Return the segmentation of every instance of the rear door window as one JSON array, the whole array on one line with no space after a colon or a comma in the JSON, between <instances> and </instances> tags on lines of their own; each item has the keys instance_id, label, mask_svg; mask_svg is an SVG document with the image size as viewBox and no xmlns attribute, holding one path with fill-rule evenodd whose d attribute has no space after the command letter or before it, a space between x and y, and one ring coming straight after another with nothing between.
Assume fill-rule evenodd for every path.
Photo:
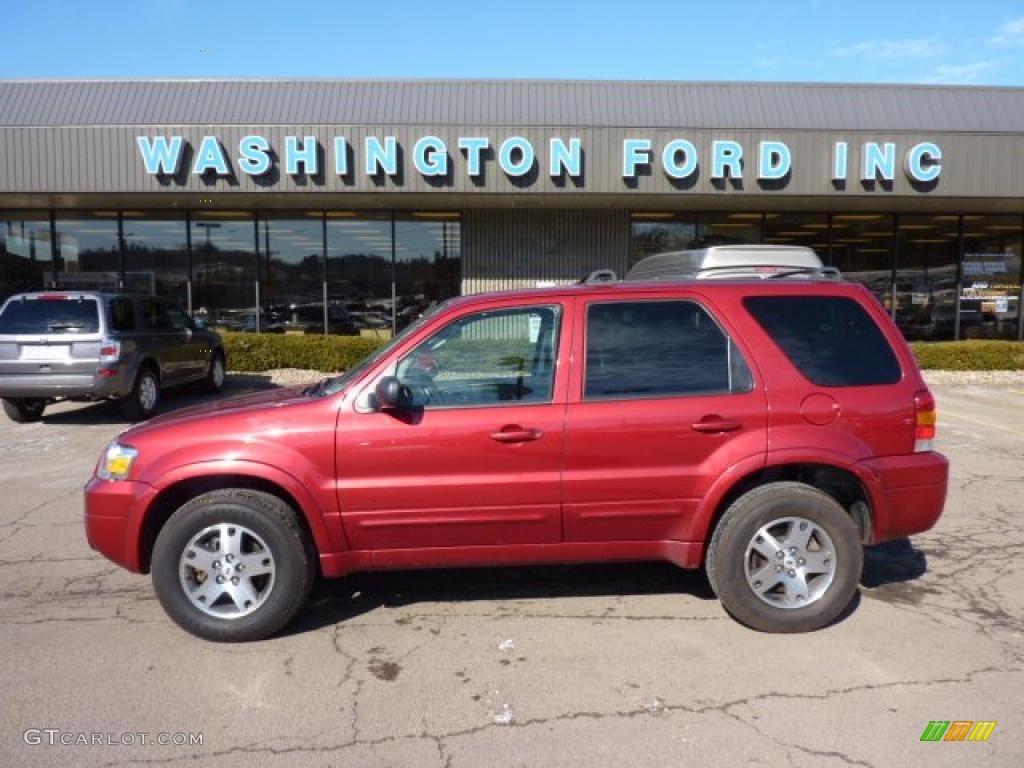
<instances>
[{"instance_id":1,"label":"rear door window","mask_svg":"<svg viewBox=\"0 0 1024 768\"><path fill-rule=\"evenodd\" d=\"M110 318L112 330L120 332L129 332L135 330L135 313L134 302L128 298L115 298L110 300Z\"/></svg>"},{"instance_id":2,"label":"rear door window","mask_svg":"<svg viewBox=\"0 0 1024 768\"><path fill-rule=\"evenodd\" d=\"M0 312L0 334L85 334L99 332L99 318L98 303L93 298L73 299L59 297L51 299L13 299Z\"/></svg>"},{"instance_id":3,"label":"rear door window","mask_svg":"<svg viewBox=\"0 0 1024 768\"><path fill-rule=\"evenodd\" d=\"M587 400L708 395L746 392L752 388L752 378L748 367L732 341L704 308L690 299L663 301L603 302L589 305L587 313L586 362L584 396Z\"/></svg>"},{"instance_id":4,"label":"rear door window","mask_svg":"<svg viewBox=\"0 0 1024 768\"><path fill-rule=\"evenodd\" d=\"M835 387L879 385L897 383L902 375L899 363L887 339L867 311L853 299L840 296L758 296L744 298L746 308L799 371L815 385Z\"/></svg>"},{"instance_id":5,"label":"rear door window","mask_svg":"<svg viewBox=\"0 0 1024 768\"><path fill-rule=\"evenodd\" d=\"M166 308L161 302L154 300L145 300L140 303L143 329L151 331L163 331L170 330L170 319L167 313Z\"/></svg>"}]
</instances>

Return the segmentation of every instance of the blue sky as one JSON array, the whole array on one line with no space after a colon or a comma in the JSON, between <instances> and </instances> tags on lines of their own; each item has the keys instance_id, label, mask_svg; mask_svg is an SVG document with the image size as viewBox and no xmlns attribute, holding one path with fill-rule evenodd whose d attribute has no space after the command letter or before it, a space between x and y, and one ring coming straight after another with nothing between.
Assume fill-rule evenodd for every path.
<instances>
[{"instance_id":1,"label":"blue sky","mask_svg":"<svg viewBox=\"0 0 1024 768\"><path fill-rule=\"evenodd\" d=\"M329 77L554 78L958 83L1024 85L1024 3L987 0L964 2L785 0L738 3L677 1L673 2L534 0L499 2L314 1L230 2L223 0L110 0L65 2L4 0L1 78L232 77Z\"/></svg>"}]
</instances>

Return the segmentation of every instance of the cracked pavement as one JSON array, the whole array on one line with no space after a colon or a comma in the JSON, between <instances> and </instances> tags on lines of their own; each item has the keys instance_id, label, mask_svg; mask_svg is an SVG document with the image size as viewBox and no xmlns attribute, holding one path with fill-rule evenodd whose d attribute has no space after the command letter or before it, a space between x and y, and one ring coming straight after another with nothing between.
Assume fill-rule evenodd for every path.
<instances>
[{"instance_id":1,"label":"cracked pavement","mask_svg":"<svg viewBox=\"0 0 1024 768\"><path fill-rule=\"evenodd\" d=\"M0 489L0 690L0 764L23 766L62 764L80 766L244 764L248 766L573 766L626 765L953 766L971 760L990 767L1024 765L1024 384L1015 389L946 383L934 386L941 420L938 447L952 459L952 481L945 515L931 533L868 550L861 596L841 622L812 635L772 636L749 631L725 616L702 575L653 564L363 574L319 585L311 603L285 634L255 645L216 646L184 634L163 615L147 577L129 574L89 550L81 525L81 489L103 447L124 425L115 404L52 407L42 425L0 424ZM55 728L72 733L203 732L202 746L27 746L22 737L27 728ZM933 720L998 720L988 743L919 743L925 725ZM181 407L197 398L178 394L163 407Z\"/></svg>"}]
</instances>

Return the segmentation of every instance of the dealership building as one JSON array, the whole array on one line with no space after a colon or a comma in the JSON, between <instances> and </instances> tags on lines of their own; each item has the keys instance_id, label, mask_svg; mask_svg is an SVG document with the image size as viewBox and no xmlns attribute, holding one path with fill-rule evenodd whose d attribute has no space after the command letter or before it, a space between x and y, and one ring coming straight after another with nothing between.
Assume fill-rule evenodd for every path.
<instances>
[{"instance_id":1,"label":"dealership building","mask_svg":"<svg viewBox=\"0 0 1024 768\"><path fill-rule=\"evenodd\" d=\"M878 296L910 339L1020 338L1024 225L1024 89L930 86L558 81L161 80L157 81L0 81L0 296L42 288L146 291L168 296L217 327L248 331L389 334L436 302L461 293L573 282L603 267L621 274L646 255L714 244L756 243L805 245Z\"/></svg>"}]
</instances>

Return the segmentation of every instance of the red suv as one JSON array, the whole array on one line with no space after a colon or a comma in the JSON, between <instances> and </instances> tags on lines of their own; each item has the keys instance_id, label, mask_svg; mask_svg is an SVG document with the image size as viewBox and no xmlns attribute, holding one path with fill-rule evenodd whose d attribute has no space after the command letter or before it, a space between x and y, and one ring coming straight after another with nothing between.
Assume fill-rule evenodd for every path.
<instances>
[{"instance_id":1,"label":"red suv","mask_svg":"<svg viewBox=\"0 0 1024 768\"><path fill-rule=\"evenodd\" d=\"M156 593L170 617L188 631L215 641L262 639L285 625L301 609L317 573L335 578L356 570L664 559L686 568L704 567L727 612L748 626L774 632L810 631L836 620L855 594L862 568L862 546L928 530L941 514L947 489L947 461L932 449L936 408L907 345L879 302L863 287L822 276L800 278L614 282L457 298L438 306L361 364L314 386L254 394L157 418L122 434L108 447L86 489L85 524L91 546L130 570L151 573Z\"/></svg>"}]
</instances>

